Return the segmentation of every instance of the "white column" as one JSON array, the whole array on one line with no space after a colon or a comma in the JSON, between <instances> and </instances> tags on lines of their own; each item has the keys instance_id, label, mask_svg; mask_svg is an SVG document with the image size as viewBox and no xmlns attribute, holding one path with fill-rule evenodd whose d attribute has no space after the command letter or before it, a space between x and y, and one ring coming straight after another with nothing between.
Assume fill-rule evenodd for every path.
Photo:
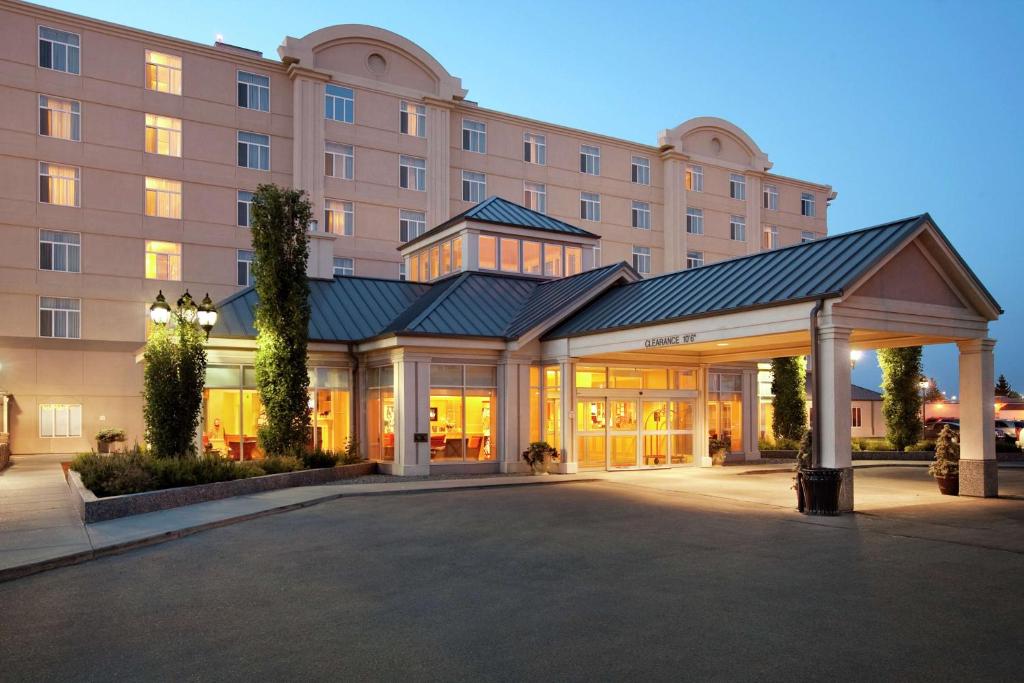
<instances>
[{"instance_id":1,"label":"white column","mask_svg":"<svg viewBox=\"0 0 1024 683\"><path fill-rule=\"evenodd\" d=\"M429 402L429 363L420 363L410 359L402 359L394 364L395 390L395 451L394 470L397 475L424 475L430 472L429 416L426 407ZM427 442L416 442L415 434L427 434Z\"/></svg>"},{"instance_id":2,"label":"white column","mask_svg":"<svg viewBox=\"0 0 1024 683\"><path fill-rule=\"evenodd\" d=\"M292 80L293 102L293 186L306 192L311 205L312 217L319 225L319 231L310 235L310 254L307 263L307 273L310 277L329 278L333 276L333 255L335 236L324 233L324 170L323 163L325 147L324 118L324 84L330 78L327 74L293 65L288 70Z\"/></svg>"},{"instance_id":3,"label":"white column","mask_svg":"<svg viewBox=\"0 0 1024 683\"><path fill-rule=\"evenodd\" d=\"M819 441L821 467L843 469L843 483L840 495L839 507L841 511L853 510L853 477L851 447L851 372L849 351L850 329L836 326L820 326L818 334L818 359L815 371L820 375L815 379L820 396L814 396L814 408L817 412L819 433L812 436Z\"/></svg>"},{"instance_id":4,"label":"white column","mask_svg":"<svg viewBox=\"0 0 1024 683\"><path fill-rule=\"evenodd\" d=\"M663 223L664 237L664 271L670 272L682 269L685 264L686 238L685 226L686 200L684 183L685 161L678 152L670 151L662 155L663 165L663 173L664 219Z\"/></svg>"},{"instance_id":5,"label":"white column","mask_svg":"<svg viewBox=\"0 0 1024 683\"><path fill-rule=\"evenodd\" d=\"M559 449L561 454L560 462L558 468L558 473L578 473L578 460L575 451L575 412L576 406L574 365L570 358L562 358L559 363L561 383L560 382L561 398L561 445Z\"/></svg>"},{"instance_id":6,"label":"white column","mask_svg":"<svg viewBox=\"0 0 1024 683\"><path fill-rule=\"evenodd\" d=\"M744 369L743 374L743 415L744 453L747 461L760 460L759 439L759 410L758 387L757 383L758 371L756 367Z\"/></svg>"},{"instance_id":7,"label":"white column","mask_svg":"<svg viewBox=\"0 0 1024 683\"><path fill-rule=\"evenodd\" d=\"M501 472L515 472L518 468L518 455L520 451L520 422L524 413L523 408L529 409L524 399L528 400L528 388L524 388L520 380L521 366L518 360L510 358L506 355L498 366L498 419L497 456Z\"/></svg>"},{"instance_id":8,"label":"white column","mask_svg":"<svg viewBox=\"0 0 1024 683\"><path fill-rule=\"evenodd\" d=\"M427 99L427 213L426 217L428 229L437 225L449 218L450 208L450 107L438 100Z\"/></svg>"},{"instance_id":9,"label":"white column","mask_svg":"<svg viewBox=\"0 0 1024 683\"><path fill-rule=\"evenodd\" d=\"M995 450L994 427L994 353L995 339L975 339L958 343L959 356L960 412L960 494L965 496L994 497L998 495L998 467Z\"/></svg>"},{"instance_id":10,"label":"white column","mask_svg":"<svg viewBox=\"0 0 1024 683\"><path fill-rule=\"evenodd\" d=\"M709 457L708 442L710 430L708 423L708 369L707 365L701 365L697 370L697 376L698 396L696 401L694 421L694 456L696 464L702 466L710 466L710 462L704 460Z\"/></svg>"},{"instance_id":11,"label":"white column","mask_svg":"<svg viewBox=\"0 0 1024 683\"><path fill-rule=\"evenodd\" d=\"M762 208L763 204L762 185L762 178L748 173L747 177L746 224L746 247L747 253L754 253L760 251L763 227L762 222Z\"/></svg>"}]
</instances>

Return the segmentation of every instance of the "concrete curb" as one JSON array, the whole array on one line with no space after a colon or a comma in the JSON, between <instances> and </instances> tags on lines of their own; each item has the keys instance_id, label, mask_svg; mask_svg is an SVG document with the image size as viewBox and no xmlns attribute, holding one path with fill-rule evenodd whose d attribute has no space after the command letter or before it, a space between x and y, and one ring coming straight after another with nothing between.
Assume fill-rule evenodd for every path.
<instances>
[{"instance_id":1,"label":"concrete curb","mask_svg":"<svg viewBox=\"0 0 1024 683\"><path fill-rule=\"evenodd\" d=\"M104 546L36 562L0 569L0 583L63 567L70 566L185 537L205 531L263 517L301 509L342 498L406 495L420 494L540 485L552 485L603 481L596 478L577 478L560 480L556 478L541 478L537 481L502 482L454 485L428 488L413 488L383 491L368 491L348 490L336 492L307 500L207 522L124 542ZM358 489L360 485L349 485L344 489Z\"/></svg>"}]
</instances>

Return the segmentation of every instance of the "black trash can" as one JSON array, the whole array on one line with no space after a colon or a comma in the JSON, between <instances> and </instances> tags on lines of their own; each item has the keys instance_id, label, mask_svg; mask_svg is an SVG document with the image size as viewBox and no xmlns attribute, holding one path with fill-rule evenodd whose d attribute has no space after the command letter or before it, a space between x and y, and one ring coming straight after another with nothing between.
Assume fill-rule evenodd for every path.
<instances>
[{"instance_id":1,"label":"black trash can","mask_svg":"<svg viewBox=\"0 0 1024 683\"><path fill-rule=\"evenodd\" d=\"M842 480L842 470L829 468L808 468L803 470L799 478L803 494L804 512L811 515L839 515L839 496Z\"/></svg>"}]
</instances>

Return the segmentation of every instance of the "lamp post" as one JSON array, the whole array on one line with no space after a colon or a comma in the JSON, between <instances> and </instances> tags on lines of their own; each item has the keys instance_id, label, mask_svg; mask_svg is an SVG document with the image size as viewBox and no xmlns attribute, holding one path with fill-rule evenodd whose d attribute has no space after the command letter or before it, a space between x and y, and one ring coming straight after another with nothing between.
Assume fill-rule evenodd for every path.
<instances>
[{"instance_id":1,"label":"lamp post","mask_svg":"<svg viewBox=\"0 0 1024 683\"><path fill-rule=\"evenodd\" d=\"M851 370L853 370L858 362L863 356L863 351L859 350L850 350L850 362Z\"/></svg>"},{"instance_id":2,"label":"lamp post","mask_svg":"<svg viewBox=\"0 0 1024 683\"><path fill-rule=\"evenodd\" d=\"M207 293L201 303L197 306L188 290L177 300L175 312L180 323L197 324L204 330L207 339L218 318L218 312L213 302ZM161 289L150 308L150 318L154 325L161 327L169 323L172 316L172 311L163 294Z\"/></svg>"},{"instance_id":3,"label":"lamp post","mask_svg":"<svg viewBox=\"0 0 1024 683\"><path fill-rule=\"evenodd\" d=\"M926 405L925 400L926 396L926 392L930 385L930 381L926 380L919 381L919 387L921 391L922 407L922 424L925 424L926 420Z\"/></svg>"}]
</instances>

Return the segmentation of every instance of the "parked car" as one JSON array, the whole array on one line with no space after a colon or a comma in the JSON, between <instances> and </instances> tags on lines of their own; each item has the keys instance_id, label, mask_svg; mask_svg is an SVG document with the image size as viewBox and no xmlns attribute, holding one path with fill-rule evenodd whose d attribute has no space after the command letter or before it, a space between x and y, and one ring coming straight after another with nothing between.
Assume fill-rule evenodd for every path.
<instances>
[{"instance_id":1,"label":"parked car","mask_svg":"<svg viewBox=\"0 0 1024 683\"><path fill-rule=\"evenodd\" d=\"M1016 440L1016 444L1018 448L1024 449L1024 420L1013 420L1017 431Z\"/></svg>"},{"instance_id":2,"label":"parked car","mask_svg":"<svg viewBox=\"0 0 1024 683\"><path fill-rule=\"evenodd\" d=\"M924 427L922 438L927 439L936 439L939 435L944 427L948 425L958 439L960 428L960 424L957 419L949 418L938 418L929 420Z\"/></svg>"},{"instance_id":3,"label":"parked car","mask_svg":"<svg viewBox=\"0 0 1024 683\"><path fill-rule=\"evenodd\" d=\"M995 421L996 439L1015 445L1016 445L1019 438L1019 430L1014 420L996 419Z\"/></svg>"}]
</instances>

